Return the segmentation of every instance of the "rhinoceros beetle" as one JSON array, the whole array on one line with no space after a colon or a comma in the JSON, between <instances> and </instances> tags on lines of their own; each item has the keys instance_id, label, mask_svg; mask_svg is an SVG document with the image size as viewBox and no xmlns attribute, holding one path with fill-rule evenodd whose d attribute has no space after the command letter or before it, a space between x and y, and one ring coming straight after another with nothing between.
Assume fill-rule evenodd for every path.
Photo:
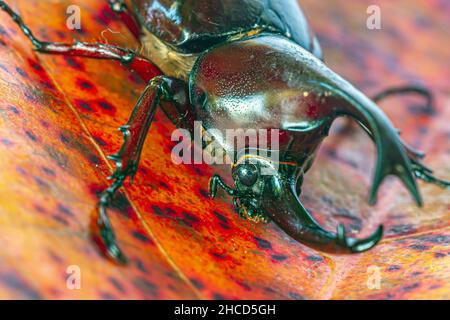
<instances>
[{"instance_id":1,"label":"rhinoceros beetle","mask_svg":"<svg viewBox=\"0 0 450 320\"><path fill-rule=\"evenodd\" d=\"M218 175L213 176L210 183L210 194L214 197L219 186L232 197L239 212L245 218L263 221L273 220L288 234L298 241L322 251L334 253L362 252L371 248L382 238L382 226L366 239L347 238L344 226L339 225L336 233L325 230L318 224L299 200L302 178L311 166L318 147L329 132L330 126L337 117L346 116L356 120L374 141L378 154L373 183L370 194L370 204L375 202L378 188L386 176L395 175L403 182L419 206L423 203L416 184L416 178L448 188L450 183L433 177L432 171L420 163L423 154L404 144L389 119L376 105L377 101L392 94L413 93L424 95L431 109L431 95L425 88L409 87L389 89L371 99L327 67L323 60L321 48L296 0L175 0L109 0L110 5L148 52L145 56L116 46L78 42L71 44L39 41L18 15L4 1L0 1L0 8L13 18L38 52L64 55L117 60L138 73L148 84L136 105L127 124L120 128L124 136L124 143L118 152L110 157L116 164L111 184L99 197L95 234L101 241L108 256L119 262L126 262L126 257L118 247L106 210L117 191L128 177L132 180L137 171L142 147L158 105L176 126L192 131L194 121L201 121L204 129L215 128L222 129L235 128L278 129L286 138L279 145L280 159L276 164L263 157L242 156L236 159L231 169L236 188L228 187ZM156 65L164 75L151 78ZM273 170L271 175L261 175L261 169ZM242 150L228 150L236 155Z\"/></svg>"}]
</instances>

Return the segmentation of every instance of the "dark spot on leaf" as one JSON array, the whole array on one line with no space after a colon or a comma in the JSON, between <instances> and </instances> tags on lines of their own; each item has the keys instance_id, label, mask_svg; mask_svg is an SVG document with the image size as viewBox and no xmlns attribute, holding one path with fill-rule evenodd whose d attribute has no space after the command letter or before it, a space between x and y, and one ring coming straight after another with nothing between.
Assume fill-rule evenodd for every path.
<instances>
[{"instance_id":1,"label":"dark spot on leaf","mask_svg":"<svg viewBox=\"0 0 450 320\"><path fill-rule=\"evenodd\" d=\"M8 146L12 145L12 142L7 138L1 138L0 140L3 145Z\"/></svg>"},{"instance_id":2,"label":"dark spot on leaf","mask_svg":"<svg viewBox=\"0 0 450 320\"><path fill-rule=\"evenodd\" d=\"M107 144L102 138L98 137L94 137L94 139L99 146L103 147L107 145Z\"/></svg>"},{"instance_id":3,"label":"dark spot on leaf","mask_svg":"<svg viewBox=\"0 0 450 320\"><path fill-rule=\"evenodd\" d=\"M437 252L433 254L435 255L434 256L437 258L442 258L447 256L445 253Z\"/></svg>"},{"instance_id":4,"label":"dark spot on leaf","mask_svg":"<svg viewBox=\"0 0 450 320\"><path fill-rule=\"evenodd\" d=\"M34 207L35 210L40 213L46 213L46 211L43 207L38 204L35 204Z\"/></svg>"},{"instance_id":5,"label":"dark spot on leaf","mask_svg":"<svg viewBox=\"0 0 450 320\"><path fill-rule=\"evenodd\" d=\"M40 64L32 60L29 60L29 62L31 66L35 71L39 72L39 73L44 71L44 70Z\"/></svg>"},{"instance_id":6,"label":"dark spot on leaf","mask_svg":"<svg viewBox=\"0 0 450 320\"><path fill-rule=\"evenodd\" d=\"M194 287L200 290L204 288L204 285L200 280L193 278L190 279L191 283L195 286Z\"/></svg>"},{"instance_id":7,"label":"dark spot on leaf","mask_svg":"<svg viewBox=\"0 0 450 320\"><path fill-rule=\"evenodd\" d=\"M198 190L200 195L206 198L210 198L209 193L207 190L202 187L201 186Z\"/></svg>"},{"instance_id":8,"label":"dark spot on leaf","mask_svg":"<svg viewBox=\"0 0 450 320\"><path fill-rule=\"evenodd\" d=\"M163 188L167 190L170 190L171 189L165 182L161 181L159 181L159 185Z\"/></svg>"},{"instance_id":9,"label":"dark spot on leaf","mask_svg":"<svg viewBox=\"0 0 450 320\"><path fill-rule=\"evenodd\" d=\"M231 228L228 224L224 224L223 222L219 222L219 226L222 228L227 230Z\"/></svg>"},{"instance_id":10,"label":"dark spot on leaf","mask_svg":"<svg viewBox=\"0 0 450 320\"><path fill-rule=\"evenodd\" d=\"M200 220L195 216L190 213L186 212L183 212L182 214L184 217L183 221L187 226L192 227L200 222Z\"/></svg>"},{"instance_id":11,"label":"dark spot on leaf","mask_svg":"<svg viewBox=\"0 0 450 320\"><path fill-rule=\"evenodd\" d=\"M237 284L245 290L247 291L251 291L251 288L246 282L242 281L236 281Z\"/></svg>"},{"instance_id":12,"label":"dark spot on leaf","mask_svg":"<svg viewBox=\"0 0 450 320\"><path fill-rule=\"evenodd\" d=\"M288 295L291 298L297 300L305 300L305 298L299 294L295 292L289 292Z\"/></svg>"},{"instance_id":13,"label":"dark spot on leaf","mask_svg":"<svg viewBox=\"0 0 450 320\"><path fill-rule=\"evenodd\" d=\"M16 106L14 106L10 105L9 107L9 111L10 109L13 113L18 114L20 113Z\"/></svg>"},{"instance_id":14,"label":"dark spot on leaf","mask_svg":"<svg viewBox=\"0 0 450 320\"><path fill-rule=\"evenodd\" d=\"M86 101L77 99L73 101L75 102L74 103L77 107L81 107L80 108L89 112L93 111L93 110L90 105Z\"/></svg>"},{"instance_id":15,"label":"dark spot on leaf","mask_svg":"<svg viewBox=\"0 0 450 320\"><path fill-rule=\"evenodd\" d=\"M22 77L27 78L28 78L28 76L26 72L22 69L20 67L16 67L17 74L18 72Z\"/></svg>"},{"instance_id":16,"label":"dark spot on leaf","mask_svg":"<svg viewBox=\"0 0 450 320\"><path fill-rule=\"evenodd\" d=\"M0 282L4 284L4 285L22 296L27 299L37 300L42 298L38 292L29 286L24 280L14 273L10 272L0 275Z\"/></svg>"},{"instance_id":17,"label":"dark spot on leaf","mask_svg":"<svg viewBox=\"0 0 450 320\"><path fill-rule=\"evenodd\" d=\"M149 273L148 272L148 270L145 266L145 264L139 259L136 259L135 262L135 264L138 270L145 274Z\"/></svg>"},{"instance_id":18,"label":"dark spot on leaf","mask_svg":"<svg viewBox=\"0 0 450 320\"><path fill-rule=\"evenodd\" d=\"M25 134L29 137L28 138L34 142L36 142L38 140L36 136L31 132L27 130L26 132L25 130Z\"/></svg>"},{"instance_id":19,"label":"dark spot on leaf","mask_svg":"<svg viewBox=\"0 0 450 320\"><path fill-rule=\"evenodd\" d=\"M100 100L97 102L100 107L105 110L110 111L114 111L115 109L111 104L106 101L102 100Z\"/></svg>"},{"instance_id":20,"label":"dark spot on leaf","mask_svg":"<svg viewBox=\"0 0 450 320\"><path fill-rule=\"evenodd\" d=\"M84 90L93 91L95 88L95 86L90 82L84 79L77 79L76 82L77 86L82 89Z\"/></svg>"},{"instance_id":21,"label":"dark spot on leaf","mask_svg":"<svg viewBox=\"0 0 450 320\"><path fill-rule=\"evenodd\" d=\"M110 283L114 286L117 291L121 293L126 293L126 291L122 284L116 279L113 277L109 277L108 279Z\"/></svg>"},{"instance_id":22,"label":"dark spot on leaf","mask_svg":"<svg viewBox=\"0 0 450 320\"><path fill-rule=\"evenodd\" d=\"M450 244L450 236L444 235L434 235L432 236L425 236L418 239L421 241L423 241L434 244L441 244L446 245Z\"/></svg>"},{"instance_id":23,"label":"dark spot on leaf","mask_svg":"<svg viewBox=\"0 0 450 320\"><path fill-rule=\"evenodd\" d=\"M323 261L323 257L319 256L311 255L309 256L307 256L306 259L310 261L317 262L321 262Z\"/></svg>"},{"instance_id":24,"label":"dark spot on leaf","mask_svg":"<svg viewBox=\"0 0 450 320\"><path fill-rule=\"evenodd\" d=\"M411 245L408 247L414 250L421 251L425 251L429 249L430 249L430 247L425 245L421 245L416 244L412 245Z\"/></svg>"},{"instance_id":25,"label":"dark spot on leaf","mask_svg":"<svg viewBox=\"0 0 450 320\"><path fill-rule=\"evenodd\" d=\"M49 251L49 257L54 261L59 264L63 263L64 261L59 255L52 251Z\"/></svg>"},{"instance_id":26,"label":"dark spot on leaf","mask_svg":"<svg viewBox=\"0 0 450 320\"><path fill-rule=\"evenodd\" d=\"M279 254L274 254L273 256L272 254L272 259L273 259L280 262L287 260L289 258L285 255Z\"/></svg>"},{"instance_id":27,"label":"dark spot on leaf","mask_svg":"<svg viewBox=\"0 0 450 320\"><path fill-rule=\"evenodd\" d=\"M214 209L213 213L220 221L226 224L230 223L229 222L227 218L222 214L219 212L215 210Z\"/></svg>"},{"instance_id":28,"label":"dark spot on leaf","mask_svg":"<svg viewBox=\"0 0 450 320\"><path fill-rule=\"evenodd\" d=\"M213 300L225 300L225 297L219 293L214 293L213 296Z\"/></svg>"},{"instance_id":29,"label":"dark spot on leaf","mask_svg":"<svg viewBox=\"0 0 450 320\"><path fill-rule=\"evenodd\" d=\"M66 56L64 58L70 67L80 70L84 70L84 68L82 64L78 62L75 58Z\"/></svg>"},{"instance_id":30,"label":"dark spot on leaf","mask_svg":"<svg viewBox=\"0 0 450 320\"><path fill-rule=\"evenodd\" d=\"M33 177L35 182L36 182L40 189L44 191L48 191L50 189L50 185L45 181L40 178L40 177L35 176Z\"/></svg>"},{"instance_id":31,"label":"dark spot on leaf","mask_svg":"<svg viewBox=\"0 0 450 320\"><path fill-rule=\"evenodd\" d=\"M268 241L266 240L255 236L254 239L258 247L262 249L267 249L272 250L272 244Z\"/></svg>"},{"instance_id":32,"label":"dark spot on leaf","mask_svg":"<svg viewBox=\"0 0 450 320\"><path fill-rule=\"evenodd\" d=\"M387 232L387 234L392 235L396 235L408 233L412 232L415 230L413 226L408 224L403 224L399 225L396 225L391 227Z\"/></svg>"},{"instance_id":33,"label":"dark spot on leaf","mask_svg":"<svg viewBox=\"0 0 450 320\"><path fill-rule=\"evenodd\" d=\"M69 217L74 217L74 215L70 210L70 209L65 206L61 204L58 204L58 211L65 215Z\"/></svg>"},{"instance_id":34,"label":"dark spot on leaf","mask_svg":"<svg viewBox=\"0 0 450 320\"><path fill-rule=\"evenodd\" d=\"M159 216L166 216L162 210L161 209L161 208L155 205L152 205L152 209L155 214Z\"/></svg>"},{"instance_id":35,"label":"dark spot on leaf","mask_svg":"<svg viewBox=\"0 0 450 320\"><path fill-rule=\"evenodd\" d=\"M100 298L103 300L116 300L116 297L110 293L108 292L101 291L100 294Z\"/></svg>"},{"instance_id":36,"label":"dark spot on leaf","mask_svg":"<svg viewBox=\"0 0 450 320\"><path fill-rule=\"evenodd\" d=\"M53 215L52 214L52 218L59 223L64 225L68 226L69 224L68 220L63 217L59 215L55 215L57 214Z\"/></svg>"},{"instance_id":37,"label":"dark spot on leaf","mask_svg":"<svg viewBox=\"0 0 450 320\"><path fill-rule=\"evenodd\" d=\"M267 293L271 294L275 293L275 290L273 288L269 287L265 287L263 290Z\"/></svg>"},{"instance_id":38,"label":"dark spot on leaf","mask_svg":"<svg viewBox=\"0 0 450 320\"><path fill-rule=\"evenodd\" d=\"M208 252L214 257L218 259L222 260L226 258L226 256L227 255L223 254L213 251Z\"/></svg>"},{"instance_id":39,"label":"dark spot on leaf","mask_svg":"<svg viewBox=\"0 0 450 320\"><path fill-rule=\"evenodd\" d=\"M140 290L148 297L156 297L158 293L158 288L156 285L149 281L145 279L141 278L136 278L133 280L133 284Z\"/></svg>"},{"instance_id":40,"label":"dark spot on leaf","mask_svg":"<svg viewBox=\"0 0 450 320\"><path fill-rule=\"evenodd\" d=\"M134 231L132 234L134 238L144 243L151 244L154 242L144 234L143 233L138 231Z\"/></svg>"},{"instance_id":41,"label":"dark spot on leaf","mask_svg":"<svg viewBox=\"0 0 450 320\"><path fill-rule=\"evenodd\" d=\"M413 283L415 284L408 285L403 287L402 290L405 292L410 292L415 289L419 287L420 287L420 283Z\"/></svg>"},{"instance_id":42,"label":"dark spot on leaf","mask_svg":"<svg viewBox=\"0 0 450 320\"><path fill-rule=\"evenodd\" d=\"M389 266L387 270L390 271L396 271L401 269L401 267L397 265L393 265Z\"/></svg>"},{"instance_id":43,"label":"dark spot on leaf","mask_svg":"<svg viewBox=\"0 0 450 320\"><path fill-rule=\"evenodd\" d=\"M60 141L66 144L69 144L70 141L68 137L63 134L61 134L60 137Z\"/></svg>"},{"instance_id":44,"label":"dark spot on leaf","mask_svg":"<svg viewBox=\"0 0 450 320\"><path fill-rule=\"evenodd\" d=\"M42 167L42 171L48 175L53 176L55 176L55 172L51 169L47 167Z\"/></svg>"}]
</instances>

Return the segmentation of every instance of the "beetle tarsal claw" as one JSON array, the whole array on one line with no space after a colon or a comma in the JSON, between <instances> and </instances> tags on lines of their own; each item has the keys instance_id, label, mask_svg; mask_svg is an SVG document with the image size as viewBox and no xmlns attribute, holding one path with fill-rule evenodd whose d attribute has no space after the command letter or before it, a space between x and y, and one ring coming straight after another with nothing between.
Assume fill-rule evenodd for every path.
<instances>
[{"instance_id":1,"label":"beetle tarsal claw","mask_svg":"<svg viewBox=\"0 0 450 320\"><path fill-rule=\"evenodd\" d=\"M383 226L380 225L376 231L372 235L367 238L363 239L356 239L347 237L344 225L340 224L337 228L337 241L338 245L344 248L348 248L352 252L356 253L365 251L370 249L376 245L381 239L383 234Z\"/></svg>"},{"instance_id":2,"label":"beetle tarsal claw","mask_svg":"<svg viewBox=\"0 0 450 320\"><path fill-rule=\"evenodd\" d=\"M94 231L93 233L94 237L98 237L100 249L109 257L113 260L121 264L126 264L127 261L126 257L118 246L114 233L114 232L107 214L106 210L110 205L115 192L123 185L123 179L116 179L107 189L100 194L96 217L93 226Z\"/></svg>"},{"instance_id":3,"label":"beetle tarsal claw","mask_svg":"<svg viewBox=\"0 0 450 320\"><path fill-rule=\"evenodd\" d=\"M431 183L436 185L442 188L449 189L450 189L450 181L445 180L441 179L438 178L433 175L433 171L420 163L417 161L412 161L412 166L414 174L416 177L428 183Z\"/></svg>"}]
</instances>

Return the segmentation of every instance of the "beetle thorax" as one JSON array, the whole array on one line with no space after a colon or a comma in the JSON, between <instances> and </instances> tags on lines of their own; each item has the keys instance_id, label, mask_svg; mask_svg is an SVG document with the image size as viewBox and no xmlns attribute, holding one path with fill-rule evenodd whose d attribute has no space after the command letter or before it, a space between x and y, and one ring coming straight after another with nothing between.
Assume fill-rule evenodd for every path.
<instances>
[{"instance_id":1,"label":"beetle thorax","mask_svg":"<svg viewBox=\"0 0 450 320\"><path fill-rule=\"evenodd\" d=\"M148 58L166 75L187 81L191 70L199 54L185 54L178 52L169 46L145 28L143 28L142 33L141 42L143 46L142 50L143 50L142 54Z\"/></svg>"}]
</instances>

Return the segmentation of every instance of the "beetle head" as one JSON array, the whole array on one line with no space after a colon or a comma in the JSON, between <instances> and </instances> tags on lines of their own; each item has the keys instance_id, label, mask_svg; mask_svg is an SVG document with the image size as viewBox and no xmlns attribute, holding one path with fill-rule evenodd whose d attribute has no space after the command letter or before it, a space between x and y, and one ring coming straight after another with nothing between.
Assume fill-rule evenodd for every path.
<instances>
[{"instance_id":1,"label":"beetle head","mask_svg":"<svg viewBox=\"0 0 450 320\"><path fill-rule=\"evenodd\" d=\"M245 156L233 165L232 171L232 175L235 185L235 189L234 202L241 216L247 219L258 222L268 222L269 218L262 206L262 202L265 192L270 192L273 187L274 178L277 174L276 165L267 159L255 156Z\"/></svg>"}]
</instances>

